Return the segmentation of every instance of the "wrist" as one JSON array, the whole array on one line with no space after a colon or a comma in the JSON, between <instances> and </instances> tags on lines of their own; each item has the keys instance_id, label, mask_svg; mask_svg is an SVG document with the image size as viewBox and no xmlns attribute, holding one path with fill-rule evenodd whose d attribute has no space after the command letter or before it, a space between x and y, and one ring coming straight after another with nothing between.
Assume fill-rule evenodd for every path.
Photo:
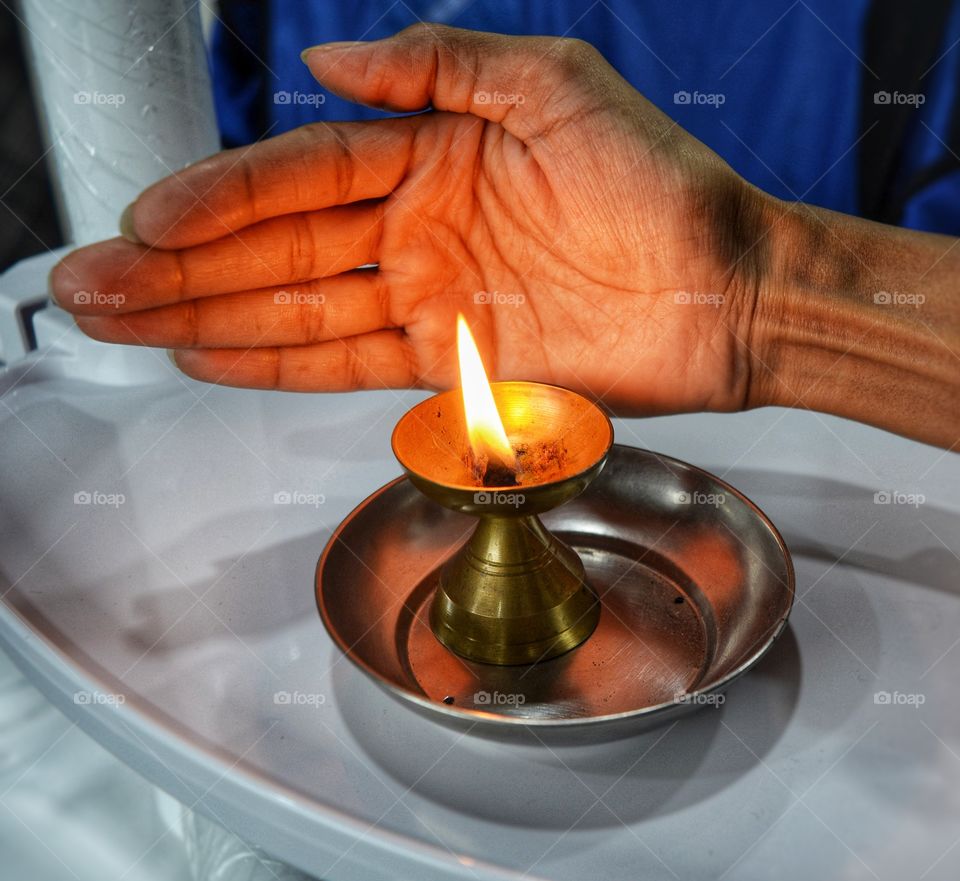
<instances>
[{"instance_id":1,"label":"wrist","mask_svg":"<svg viewBox=\"0 0 960 881\"><path fill-rule=\"evenodd\" d=\"M751 385L748 406L778 405L805 408L852 418L930 442L950 445L960 435L960 388L957 383L960 336L958 279L960 248L950 250L956 240L877 224L799 203L788 203L763 195L761 212L767 236L756 306L751 325Z\"/></svg>"}]
</instances>

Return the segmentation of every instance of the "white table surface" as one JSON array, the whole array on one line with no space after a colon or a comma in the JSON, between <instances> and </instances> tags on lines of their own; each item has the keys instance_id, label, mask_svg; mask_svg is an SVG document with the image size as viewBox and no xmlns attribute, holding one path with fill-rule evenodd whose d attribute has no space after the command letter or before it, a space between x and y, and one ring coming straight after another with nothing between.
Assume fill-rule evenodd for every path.
<instances>
[{"instance_id":1,"label":"white table surface","mask_svg":"<svg viewBox=\"0 0 960 881\"><path fill-rule=\"evenodd\" d=\"M156 805L156 790L57 711L20 674L4 653L0 651L0 876L8 881L185 881L190 871L181 841L168 833Z\"/></svg>"},{"instance_id":2,"label":"white table surface","mask_svg":"<svg viewBox=\"0 0 960 881\"><path fill-rule=\"evenodd\" d=\"M50 354L22 361L0 374L0 642L35 684L77 723L148 779L286 861L324 879L708 879L955 879L960 871L960 706L956 691L960 638L960 457L842 420L773 408L739 415L699 415L616 422L617 441L674 455L720 474L757 502L781 530L795 557L798 597L789 628L767 658L729 691L726 703L636 738L603 744L546 748L534 738L511 746L452 731L412 712L365 679L332 645L314 609L314 564L332 529L361 499L400 472L388 449L395 419L423 394L390 392L319 396L260 393L201 385L158 368L160 383L109 386L74 377L89 375L77 356ZM324 495L320 506L274 504L282 490ZM923 504L875 504L876 491L923 495ZM120 504L75 504L81 492L124 495ZM316 695L308 704L277 704L278 692ZM889 704L875 702L880 692L897 693Z\"/></svg>"}]
</instances>

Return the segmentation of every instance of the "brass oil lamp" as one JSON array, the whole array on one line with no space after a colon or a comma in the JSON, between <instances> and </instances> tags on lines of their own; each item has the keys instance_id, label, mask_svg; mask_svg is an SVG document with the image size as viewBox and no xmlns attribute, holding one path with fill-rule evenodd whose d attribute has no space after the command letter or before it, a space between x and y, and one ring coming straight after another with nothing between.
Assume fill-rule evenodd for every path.
<instances>
[{"instance_id":1,"label":"brass oil lamp","mask_svg":"<svg viewBox=\"0 0 960 881\"><path fill-rule=\"evenodd\" d=\"M392 439L393 451L414 486L427 497L449 509L478 518L470 539L443 565L429 615L432 631L445 647L469 660L501 665L531 664L561 655L584 642L594 630L600 617L600 600L587 582L583 563L573 550L548 531L538 516L577 497L602 470L613 441L613 428L605 413L588 399L563 388L532 382L488 382L480 356L463 316L457 318L461 388L436 395L408 411L397 424Z\"/></svg>"}]
</instances>

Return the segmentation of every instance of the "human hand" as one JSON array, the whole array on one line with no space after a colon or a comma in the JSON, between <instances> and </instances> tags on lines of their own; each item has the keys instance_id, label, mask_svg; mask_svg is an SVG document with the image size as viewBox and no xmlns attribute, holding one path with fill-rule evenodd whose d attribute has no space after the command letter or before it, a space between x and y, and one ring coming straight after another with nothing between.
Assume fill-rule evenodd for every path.
<instances>
[{"instance_id":1,"label":"human hand","mask_svg":"<svg viewBox=\"0 0 960 881\"><path fill-rule=\"evenodd\" d=\"M313 124L256 145L218 154L148 188L132 205L131 227L141 244L118 238L73 251L52 273L53 296L96 339L171 348L181 369L194 378L230 385L308 391L456 385L455 315L465 312L493 376L551 382L590 394L622 413L738 409L750 404L750 336L762 271L757 223L764 196L636 92L588 44L564 39L511 37L420 24L381 42L320 46L304 53L311 71L327 89L358 102L401 111L434 108L417 116L373 122ZM78 289L123 294L119 308L73 302Z\"/></svg>"}]
</instances>

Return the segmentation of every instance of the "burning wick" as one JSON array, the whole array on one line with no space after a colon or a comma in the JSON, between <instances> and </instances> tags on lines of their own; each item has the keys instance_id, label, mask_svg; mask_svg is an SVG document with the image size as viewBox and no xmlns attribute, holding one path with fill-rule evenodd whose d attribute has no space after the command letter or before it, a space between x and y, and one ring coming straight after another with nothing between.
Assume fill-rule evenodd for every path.
<instances>
[{"instance_id":1,"label":"burning wick","mask_svg":"<svg viewBox=\"0 0 960 881\"><path fill-rule=\"evenodd\" d=\"M472 459L473 476L482 486L517 486L517 461L515 452L506 435L479 352L465 319L462 314L458 314L457 325L457 338L461 391Z\"/></svg>"}]
</instances>

